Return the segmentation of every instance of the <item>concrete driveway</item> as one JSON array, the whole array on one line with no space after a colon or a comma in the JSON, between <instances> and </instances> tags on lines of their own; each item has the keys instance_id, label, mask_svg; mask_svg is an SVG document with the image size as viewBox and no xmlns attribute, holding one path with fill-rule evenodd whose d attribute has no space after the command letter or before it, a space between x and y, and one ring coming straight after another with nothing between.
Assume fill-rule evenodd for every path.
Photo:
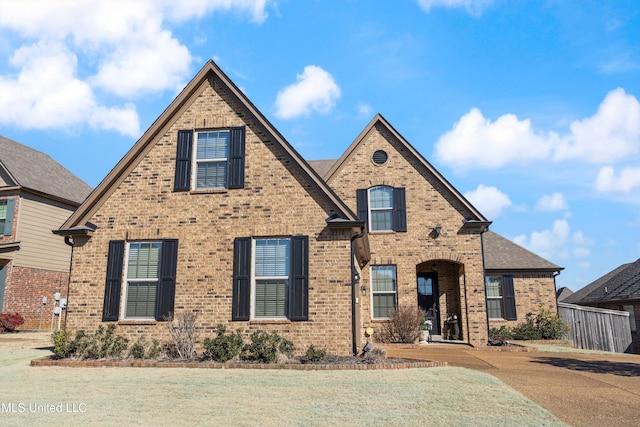
<instances>
[{"instance_id":1,"label":"concrete driveway","mask_svg":"<svg viewBox=\"0 0 640 427\"><path fill-rule=\"evenodd\" d=\"M446 361L449 366L463 367L491 374L548 410L561 420L574 426L640 426L640 355L604 354L561 352L531 352L476 350L465 345L449 344L429 344L424 345L399 345L387 347L389 357L396 357L426 360Z\"/></svg>"}]
</instances>

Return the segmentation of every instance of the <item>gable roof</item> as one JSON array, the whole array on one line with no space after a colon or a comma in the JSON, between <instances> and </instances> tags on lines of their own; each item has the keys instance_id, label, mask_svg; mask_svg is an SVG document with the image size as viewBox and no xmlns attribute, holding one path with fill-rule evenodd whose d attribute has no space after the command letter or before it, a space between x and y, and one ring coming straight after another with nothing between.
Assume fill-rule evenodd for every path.
<instances>
[{"instance_id":1,"label":"gable roof","mask_svg":"<svg viewBox=\"0 0 640 427\"><path fill-rule=\"evenodd\" d=\"M483 236L483 242L486 270L510 270L533 271L546 271L550 272L563 270L563 268L556 265L492 231L487 231Z\"/></svg>"},{"instance_id":2,"label":"gable roof","mask_svg":"<svg viewBox=\"0 0 640 427\"><path fill-rule=\"evenodd\" d=\"M0 135L0 166L8 176L15 186L47 196L60 199L73 205L79 205L91 191L91 187L48 155Z\"/></svg>"},{"instance_id":3,"label":"gable roof","mask_svg":"<svg viewBox=\"0 0 640 427\"><path fill-rule=\"evenodd\" d=\"M569 296L573 294L573 291L566 287L562 287L556 290L556 300L559 302L564 302L565 299Z\"/></svg>"},{"instance_id":4,"label":"gable roof","mask_svg":"<svg viewBox=\"0 0 640 427\"><path fill-rule=\"evenodd\" d=\"M451 184L401 135L397 132L383 116L378 113L374 117L343 154L331 167L323 177L328 183L332 179L344 163L356 150L359 145L362 144L367 135L375 126L379 124L385 127L393 136L407 151L412 156L432 174L452 196L456 199L468 210L472 217L467 219L468 225L479 222L486 226L491 223Z\"/></svg>"},{"instance_id":5,"label":"gable roof","mask_svg":"<svg viewBox=\"0 0 640 427\"><path fill-rule=\"evenodd\" d=\"M338 216L334 221L342 220L344 226L362 223L357 217L287 141L246 96L221 70L213 61L209 60L141 137L109 173L86 200L69 218L61 227L58 234L63 234L63 230L71 230L85 225L91 217L115 190L120 183L127 177L130 172L153 147L155 143L170 127L178 116L189 107L204 85L208 84L208 80L214 80L222 86L236 101L247 116L255 119L256 124L268 139L272 140L301 172L318 189L320 193L335 211Z\"/></svg>"},{"instance_id":6,"label":"gable roof","mask_svg":"<svg viewBox=\"0 0 640 427\"><path fill-rule=\"evenodd\" d=\"M564 299L563 302L577 304L590 304L602 302L607 302L633 300L640 300L640 258L632 263L623 264L615 269Z\"/></svg>"}]
</instances>

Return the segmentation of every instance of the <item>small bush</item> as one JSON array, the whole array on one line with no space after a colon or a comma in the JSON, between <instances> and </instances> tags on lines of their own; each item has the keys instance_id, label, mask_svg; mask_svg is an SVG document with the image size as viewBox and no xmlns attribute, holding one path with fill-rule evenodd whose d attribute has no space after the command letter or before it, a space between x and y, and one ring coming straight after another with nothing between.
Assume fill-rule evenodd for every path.
<instances>
[{"instance_id":1,"label":"small bush","mask_svg":"<svg viewBox=\"0 0 640 427\"><path fill-rule=\"evenodd\" d=\"M25 321L23 316L17 312L15 313L0 313L0 333L10 332L14 332L18 326L22 325Z\"/></svg>"},{"instance_id":2,"label":"small bush","mask_svg":"<svg viewBox=\"0 0 640 427\"><path fill-rule=\"evenodd\" d=\"M365 363L370 364L377 364L386 361L387 357L387 350L383 347L374 346L369 352L364 355L364 359Z\"/></svg>"},{"instance_id":3,"label":"small bush","mask_svg":"<svg viewBox=\"0 0 640 427\"><path fill-rule=\"evenodd\" d=\"M492 338L496 340L502 341L506 339L513 339L513 336L511 330L504 325L503 325L499 327L501 328L490 328L489 335Z\"/></svg>"},{"instance_id":4,"label":"small bush","mask_svg":"<svg viewBox=\"0 0 640 427\"><path fill-rule=\"evenodd\" d=\"M204 353L205 358L211 359L215 361L224 363L237 357L240 355L243 349L243 340L240 329L233 334L227 334L225 325L219 324L216 329L217 335L214 339L205 338L203 345L205 350Z\"/></svg>"},{"instance_id":5,"label":"small bush","mask_svg":"<svg viewBox=\"0 0 640 427\"><path fill-rule=\"evenodd\" d=\"M55 357L60 359L69 357L73 354L75 347L71 338L71 332L67 330L64 325L61 330L55 331L52 335L52 339L54 347L54 353Z\"/></svg>"},{"instance_id":6,"label":"small bush","mask_svg":"<svg viewBox=\"0 0 640 427\"><path fill-rule=\"evenodd\" d=\"M199 335L196 326L197 315L194 313L182 313L175 316L174 318L167 322L167 326L171 340L167 349L171 355L181 359L192 359L195 355L195 348Z\"/></svg>"},{"instance_id":7,"label":"small bush","mask_svg":"<svg viewBox=\"0 0 640 427\"><path fill-rule=\"evenodd\" d=\"M540 333L532 322L528 322L521 323L511 328L511 334L513 339L522 340L538 340L542 339Z\"/></svg>"},{"instance_id":8,"label":"small bush","mask_svg":"<svg viewBox=\"0 0 640 427\"><path fill-rule=\"evenodd\" d=\"M416 306L399 307L392 311L389 322L384 323L381 331L378 335L378 339L384 343L413 343L418 337L426 314L423 310Z\"/></svg>"},{"instance_id":9,"label":"small bush","mask_svg":"<svg viewBox=\"0 0 640 427\"><path fill-rule=\"evenodd\" d=\"M292 356L295 349L293 342L282 337L275 332L269 333L261 331L255 331L250 337L251 343L245 344L244 349L248 354L248 358L264 363L275 363Z\"/></svg>"},{"instance_id":10,"label":"small bush","mask_svg":"<svg viewBox=\"0 0 640 427\"><path fill-rule=\"evenodd\" d=\"M149 343L144 336L141 336L131 347L129 351L129 355L135 359L153 359L157 358L161 355L163 351L163 347L157 339L154 339Z\"/></svg>"},{"instance_id":11,"label":"small bush","mask_svg":"<svg viewBox=\"0 0 640 427\"><path fill-rule=\"evenodd\" d=\"M120 335L115 335L116 324L109 324L106 329L101 324L94 334L90 336L81 331L76 334L76 337L72 346L75 347L75 355L84 359L92 359L119 358L127 348L128 344L128 339Z\"/></svg>"},{"instance_id":12,"label":"small bush","mask_svg":"<svg viewBox=\"0 0 640 427\"><path fill-rule=\"evenodd\" d=\"M539 332L542 339L556 340L564 338L565 333L569 331L569 327L565 323L561 317L550 310L542 309L537 315L535 319L535 325Z\"/></svg>"},{"instance_id":13,"label":"small bush","mask_svg":"<svg viewBox=\"0 0 640 427\"><path fill-rule=\"evenodd\" d=\"M539 313L535 314L529 312L526 316L526 321L510 328L503 325L499 328L491 328L489 332L490 338L500 341L507 339L528 340L553 340L562 339L564 335L569 329L561 317L554 313L550 310L541 308Z\"/></svg>"},{"instance_id":14,"label":"small bush","mask_svg":"<svg viewBox=\"0 0 640 427\"><path fill-rule=\"evenodd\" d=\"M312 345L310 345L305 354L301 359L301 363L316 363L322 360L326 357L326 350L322 349L317 349Z\"/></svg>"}]
</instances>

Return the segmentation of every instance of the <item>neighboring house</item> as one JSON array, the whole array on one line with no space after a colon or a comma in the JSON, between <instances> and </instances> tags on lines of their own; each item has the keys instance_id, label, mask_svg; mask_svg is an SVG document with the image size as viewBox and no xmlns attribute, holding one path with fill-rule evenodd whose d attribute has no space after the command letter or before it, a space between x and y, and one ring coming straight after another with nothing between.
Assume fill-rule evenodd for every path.
<instances>
[{"instance_id":1,"label":"neighboring house","mask_svg":"<svg viewBox=\"0 0 640 427\"><path fill-rule=\"evenodd\" d=\"M378 114L338 161L306 162L216 65L209 61L78 209L57 232L74 245L67 320L69 328L93 330L108 321L118 324L120 332L134 340L141 334L154 338L167 339L166 321L173 313L196 312L203 335L209 335L220 322L247 335L257 330L275 331L294 341L300 352L312 344L341 355L359 351L366 327L379 328L396 306L419 306L427 310L437 331L443 328L447 313L457 316L461 339L474 345L486 345L488 332L483 265L482 237L490 223ZM531 297L517 294L515 299Z\"/></svg>"},{"instance_id":2,"label":"neighboring house","mask_svg":"<svg viewBox=\"0 0 640 427\"><path fill-rule=\"evenodd\" d=\"M41 323L41 313L46 308L46 316L42 327L50 328L54 294L59 291L62 297L66 296L71 253L71 248L50 232L59 227L81 203L91 190L89 186L47 155L11 140L0 136L0 311L21 313L25 319L22 328L39 328ZM43 307L43 297L47 297L50 306Z\"/></svg>"},{"instance_id":3,"label":"neighboring house","mask_svg":"<svg viewBox=\"0 0 640 427\"><path fill-rule=\"evenodd\" d=\"M629 313L629 320L634 353L640 353L640 332L637 327L640 323L640 258L634 262L621 265L578 291L562 299L562 303L625 311Z\"/></svg>"},{"instance_id":4,"label":"neighboring house","mask_svg":"<svg viewBox=\"0 0 640 427\"><path fill-rule=\"evenodd\" d=\"M563 302L563 300L573 293L573 291L567 287L560 287L556 292L556 298L557 302Z\"/></svg>"}]
</instances>

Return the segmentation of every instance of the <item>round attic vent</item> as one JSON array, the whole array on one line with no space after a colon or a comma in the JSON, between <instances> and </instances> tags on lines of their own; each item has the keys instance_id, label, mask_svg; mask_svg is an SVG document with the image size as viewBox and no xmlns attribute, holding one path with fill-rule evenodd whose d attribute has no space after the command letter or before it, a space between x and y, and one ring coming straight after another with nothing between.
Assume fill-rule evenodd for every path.
<instances>
[{"instance_id":1,"label":"round attic vent","mask_svg":"<svg viewBox=\"0 0 640 427\"><path fill-rule=\"evenodd\" d=\"M375 151L372 157L372 161L377 165L382 165L386 163L388 159L388 155L385 151L381 150L376 150L378 151Z\"/></svg>"}]
</instances>

